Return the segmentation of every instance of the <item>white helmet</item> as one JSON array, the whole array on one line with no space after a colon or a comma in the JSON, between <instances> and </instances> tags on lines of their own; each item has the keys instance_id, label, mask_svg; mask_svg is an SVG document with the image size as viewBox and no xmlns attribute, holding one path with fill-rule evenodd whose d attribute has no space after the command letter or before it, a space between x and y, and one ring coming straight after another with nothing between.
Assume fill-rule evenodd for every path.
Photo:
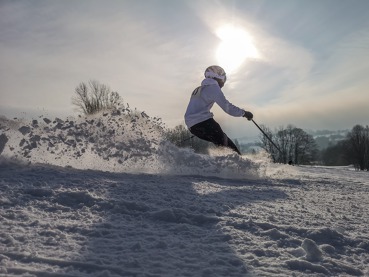
<instances>
[{"instance_id":1,"label":"white helmet","mask_svg":"<svg viewBox=\"0 0 369 277\"><path fill-rule=\"evenodd\" d=\"M206 69L204 74L206 78L213 78L221 80L224 84L226 81L226 74L223 68L219 66L215 65L211 66L210 66Z\"/></svg>"}]
</instances>

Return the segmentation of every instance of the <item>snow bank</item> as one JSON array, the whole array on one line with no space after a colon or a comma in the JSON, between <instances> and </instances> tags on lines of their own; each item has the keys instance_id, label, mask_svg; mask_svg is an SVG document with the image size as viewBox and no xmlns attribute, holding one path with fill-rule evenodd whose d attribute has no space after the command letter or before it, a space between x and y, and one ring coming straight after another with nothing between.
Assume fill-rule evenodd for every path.
<instances>
[{"instance_id":1,"label":"snow bank","mask_svg":"<svg viewBox=\"0 0 369 277\"><path fill-rule=\"evenodd\" d=\"M212 156L195 154L191 149L181 149L168 142L164 137L164 129L159 119L150 117L143 112L132 111L128 109L120 109L85 117L61 119L57 118L52 120L42 116L29 122L22 120L9 120L5 118L0 118L0 149L3 156L15 158L33 163L45 163L53 165L66 166L81 169L95 169L114 172L147 173L159 174L208 175L221 177L244 178L256 178L263 173L261 164L266 163L266 158L262 162L255 162L248 158L224 151L216 151Z\"/></svg>"}]
</instances>

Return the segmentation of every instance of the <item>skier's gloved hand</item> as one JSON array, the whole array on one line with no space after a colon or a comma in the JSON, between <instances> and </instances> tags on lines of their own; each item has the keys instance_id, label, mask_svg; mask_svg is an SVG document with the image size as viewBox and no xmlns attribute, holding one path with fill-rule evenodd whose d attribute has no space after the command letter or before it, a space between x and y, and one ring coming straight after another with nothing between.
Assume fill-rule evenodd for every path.
<instances>
[{"instance_id":1,"label":"skier's gloved hand","mask_svg":"<svg viewBox=\"0 0 369 277\"><path fill-rule=\"evenodd\" d=\"M247 111L246 110L243 116L244 117L246 117L249 121L253 119L253 114L251 112Z\"/></svg>"}]
</instances>

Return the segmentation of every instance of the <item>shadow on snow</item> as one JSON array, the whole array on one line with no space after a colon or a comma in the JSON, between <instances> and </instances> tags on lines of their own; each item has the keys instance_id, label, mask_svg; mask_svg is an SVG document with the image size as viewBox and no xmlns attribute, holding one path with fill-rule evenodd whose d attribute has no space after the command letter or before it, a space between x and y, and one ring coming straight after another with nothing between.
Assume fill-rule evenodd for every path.
<instances>
[{"instance_id":1,"label":"shadow on snow","mask_svg":"<svg viewBox=\"0 0 369 277\"><path fill-rule=\"evenodd\" d=\"M16 252L10 245L4 253L0 253L20 263L42 263L45 268L53 266L64 276L89 276L190 276L245 276L250 269L232 247L233 237L223 230L232 223L232 210L241 206L253 205L254 201L270 201L286 198L286 194L278 189L263 185L263 180L230 180L210 177L112 173L89 170L80 170L43 165L2 165L1 175L3 189L12 191L7 193L10 202L4 206L8 213L14 213L13 220L21 220L33 234L23 244L39 244L37 253L27 255L20 251ZM16 213L27 208L30 212L28 216L22 219ZM8 268L8 273L16 274L23 270L15 268ZM36 275L51 274L40 270ZM35 213L42 217L34 221ZM248 220L248 215L239 215Z\"/></svg>"}]
</instances>

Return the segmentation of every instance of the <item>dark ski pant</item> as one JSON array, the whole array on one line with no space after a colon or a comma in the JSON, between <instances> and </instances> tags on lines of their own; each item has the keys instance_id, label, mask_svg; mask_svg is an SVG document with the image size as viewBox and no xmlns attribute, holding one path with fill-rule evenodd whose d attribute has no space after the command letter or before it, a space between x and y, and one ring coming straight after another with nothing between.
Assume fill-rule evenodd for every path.
<instances>
[{"instance_id":1,"label":"dark ski pant","mask_svg":"<svg viewBox=\"0 0 369 277\"><path fill-rule=\"evenodd\" d=\"M212 118L208 119L195 125L189 128L190 132L194 135L201 139L211 142L218 146L222 146L227 147L231 149L240 155L242 155L241 154L237 147L233 142L223 131L218 123Z\"/></svg>"}]
</instances>

